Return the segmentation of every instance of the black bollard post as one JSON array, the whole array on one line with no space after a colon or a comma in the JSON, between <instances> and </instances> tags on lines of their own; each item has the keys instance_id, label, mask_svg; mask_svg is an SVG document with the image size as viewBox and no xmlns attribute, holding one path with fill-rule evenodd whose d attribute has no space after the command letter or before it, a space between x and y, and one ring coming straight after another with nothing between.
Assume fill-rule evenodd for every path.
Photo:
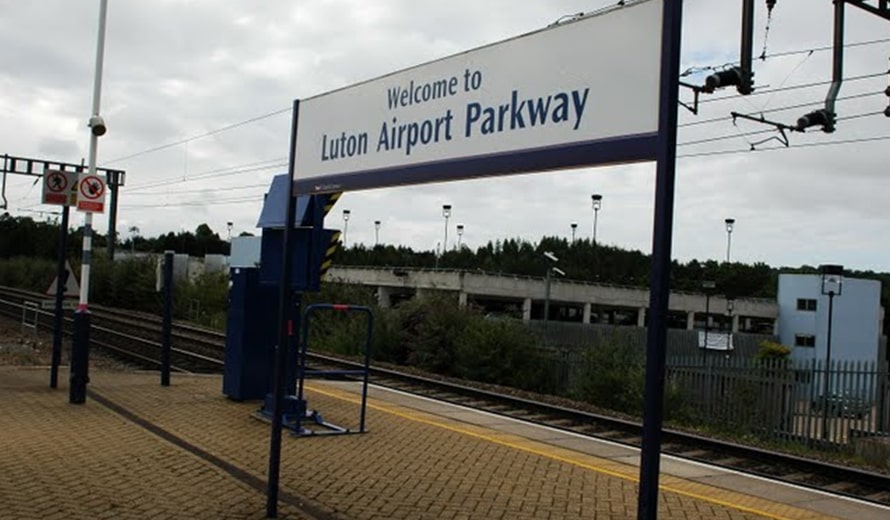
<instances>
[{"instance_id":1,"label":"black bollard post","mask_svg":"<svg viewBox=\"0 0 890 520\"><path fill-rule=\"evenodd\" d=\"M59 237L59 249L57 261L57 276L58 284L55 296L55 306L53 344L51 363L50 388L58 388L58 373L61 360L61 355L63 336L63 323L64 313L62 307L64 292L67 285L67 279L71 274L66 270L65 262L69 216L69 208L66 204L62 209L62 214Z\"/></svg>"},{"instance_id":2,"label":"black bollard post","mask_svg":"<svg viewBox=\"0 0 890 520\"><path fill-rule=\"evenodd\" d=\"M82 404L86 402L86 386L89 381L88 374L90 331L90 324L91 318L90 313L86 306L79 306L74 315L74 330L72 340L72 344L70 368L70 377L69 400L70 404Z\"/></svg>"},{"instance_id":3,"label":"black bollard post","mask_svg":"<svg viewBox=\"0 0 890 520\"><path fill-rule=\"evenodd\" d=\"M162 329L161 370L161 386L170 386L170 363L171 341L173 297L173 273L174 251L165 251L163 271L164 309Z\"/></svg>"}]
</instances>

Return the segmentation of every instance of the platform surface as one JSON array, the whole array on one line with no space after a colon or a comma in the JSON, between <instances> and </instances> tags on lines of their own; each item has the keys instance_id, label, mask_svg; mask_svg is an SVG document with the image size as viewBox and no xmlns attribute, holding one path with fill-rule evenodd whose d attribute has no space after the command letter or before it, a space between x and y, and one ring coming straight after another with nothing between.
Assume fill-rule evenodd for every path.
<instances>
[{"instance_id":1,"label":"platform surface","mask_svg":"<svg viewBox=\"0 0 890 520\"><path fill-rule=\"evenodd\" d=\"M2 366L0 378L0 519L155 518L265 518L270 425L252 417L259 403L236 403L222 396L220 376L173 375L171 387L160 387L157 373L92 370L87 403L71 406L62 376L58 390L48 388L49 369ZM368 408L368 434L296 438L285 433L282 448L279 518L409 519L636 518L638 453L631 449L373 387ZM659 519L794 519L845 518L862 520L890 518L890 510L663 457L660 481ZM309 381L306 388L310 408L318 410L327 421L351 428L358 426L358 385Z\"/></svg>"}]
</instances>

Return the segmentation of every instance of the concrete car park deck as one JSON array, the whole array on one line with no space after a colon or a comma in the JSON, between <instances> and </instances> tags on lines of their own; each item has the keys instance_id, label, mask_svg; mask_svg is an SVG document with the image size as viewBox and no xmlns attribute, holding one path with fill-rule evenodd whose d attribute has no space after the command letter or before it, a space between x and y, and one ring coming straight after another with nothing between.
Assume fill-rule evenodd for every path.
<instances>
[{"instance_id":1,"label":"concrete car park deck","mask_svg":"<svg viewBox=\"0 0 890 520\"><path fill-rule=\"evenodd\" d=\"M68 405L67 388L49 389L47 368L0 367L0 518L264 518L270 425L251 416L259 404L234 402L222 396L220 376L174 375L171 387L160 387L157 373L93 370L86 405ZM373 387L368 406L368 434L300 438L283 436L279 516L283 518L428 519L453 518L636 518L638 453L628 448ZM890 510L664 457L662 467L659 519L748 519L889 518ZM307 383L308 404L331 422L348 427L357 427L359 404L356 384L311 381Z\"/></svg>"}]
</instances>

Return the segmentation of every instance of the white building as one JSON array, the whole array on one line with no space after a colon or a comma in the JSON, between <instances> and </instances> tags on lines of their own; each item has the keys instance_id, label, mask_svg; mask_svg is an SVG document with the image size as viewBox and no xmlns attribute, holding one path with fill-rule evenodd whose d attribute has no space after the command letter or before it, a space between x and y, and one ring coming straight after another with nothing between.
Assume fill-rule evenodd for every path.
<instances>
[{"instance_id":1,"label":"white building","mask_svg":"<svg viewBox=\"0 0 890 520\"><path fill-rule=\"evenodd\" d=\"M839 290L833 285L836 294L831 299L831 361L886 361L886 353L881 352L881 336L883 317L883 310L880 303L881 281L843 277ZM823 293L823 275L780 274L778 286L778 305L779 309L778 330L781 344L793 347L792 359L802 361L814 359L825 360L828 346L829 308L830 296Z\"/></svg>"}]
</instances>

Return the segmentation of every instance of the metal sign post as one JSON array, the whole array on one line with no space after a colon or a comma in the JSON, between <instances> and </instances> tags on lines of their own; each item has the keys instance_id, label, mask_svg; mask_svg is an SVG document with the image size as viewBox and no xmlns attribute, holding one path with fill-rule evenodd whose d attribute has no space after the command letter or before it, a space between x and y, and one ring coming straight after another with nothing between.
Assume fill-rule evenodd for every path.
<instances>
[{"instance_id":1,"label":"metal sign post","mask_svg":"<svg viewBox=\"0 0 890 520\"><path fill-rule=\"evenodd\" d=\"M89 350L90 316L88 308L90 277L92 230L92 209L86 208L84 223L81 274L81 289L78 307L74 315L74 331L72 345L70 376L69 403L81 404L86 402L86 386L89 379L88 372ZM97 199L95 185L87 179L100 179L96 174L98 137L106 132L105 123L99 115L107 9L107 0L101 0L100 7L92 113L90 120L90 149L88 161L88 174L79 184L83 184L82 190L95 203ZM104 182L100 187L104 197Z\"/></svg>"},{"instance_id":2,"label":"metal sign post","mask_svg":"<svg viewBox=\"0 0 890 520\"><path fill-rule=\"evenodd\" d=\"M638 500L638 519L656 520L658 512L658 488L660 465L668 307L670 291L670 273L675 182L679 81L682 20L682 0L664 0L661 51L662 58L659 100L658 153L657 157L650 299L645 376L643 429L640 472L640 488Z\"/></svg>"},{"instance_id":3,"label":"metal sign post","mask_svg":"<svg viewBox=\"0 0 890 520\"><path fill-rule=\"evenodd\" d=\"M283 412L286 379L287 349L290 334L298 334L298 331L291 331L287 319L290 304L291 266L293 255L292 240L296 211L296 202L293 194L294 165L300 102L296 99L293 104L293 114L291 136L291 153L289 163L289 187L287 194L286 215L283 240L284 247L280 277L278 316L279 332L277 344L273 382L274 400L272 411L272 424L270 438L270 444L266 512L267 518L277 518L280 468L280 460Z\"/></svg>"}]
</instances>

